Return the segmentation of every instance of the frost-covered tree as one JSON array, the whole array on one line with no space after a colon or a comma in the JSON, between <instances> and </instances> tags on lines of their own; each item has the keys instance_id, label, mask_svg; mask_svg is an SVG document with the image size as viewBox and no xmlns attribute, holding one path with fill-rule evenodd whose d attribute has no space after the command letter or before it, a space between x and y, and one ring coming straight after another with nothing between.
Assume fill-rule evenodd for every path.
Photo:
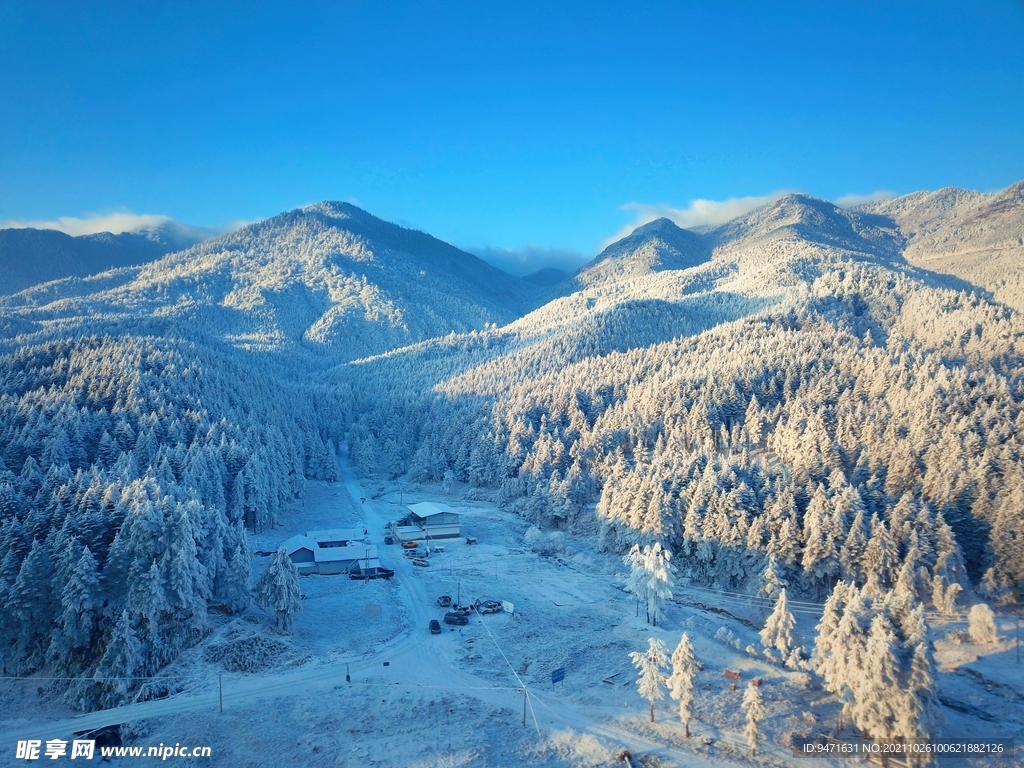
<instances>
[{"instance_id":1,"label":"frost-covered tree","mask_svg":"<svg viewBox=\"0 0 1024 768\"><path fill-rule=\"evenodd\" d=\"M758 724L763 720L766 713L759 687L757 687L752 680L747 686L742 701L741 706L746 715L747 721L744 730L744 735L753 755L757 754L761 736Z\"/></svg>"},{"instance_id":2,"label":"frost-covered tree","mask_svg":"<svg viewBox=\"0 0 1024 768\"><path fill-rule=\"evenodd\" d=\"M994 644L999 640L993 612L989 606L983 603L978 603L971 608L968 614L968 631L971 641L978 644Z\"/></svg>"},{"instance_id":3,"label":"frost-covered tree","mask_svg":"<svg viewBox=\"0 0 1024 768\"><path fill-rule=\"evenodd\" d=\"M637 684L639 694L650 702L650 721L654 723L654 706L656 701L661 700L664 696L663 686L667 678L662 670L668 661L667 649L662 641L656 638L650 638L647 652L631 652L630 657L639 673Z\"/></svg>"},{"instance_id":4,"label":"frost-covered tree","mask_svg":"<svg viewBox=\"0 0 1024 768\"><path fill-rule=\"evenodd\" d=\"M648 614L653 625L657 627L657 621L660 614L660 603L671 598L672 594L673 577L671 563L671 553L658 542L644 549L644 567L647 574L647 583L646 587Z\"/></svg>"},{"instance_id":5,"label":"frost-covered tree","mask_svg":"<svg viewBox=\"0 0 1024 768\"><path fill-rule=\"evenodd\" d=\"M236 544L229 563L224 573L221 589L221 596L228 608L235 612L243 611L248 607L252 597L252 563L253 557L246 532L239 521L236 525Z\"/></svg>"},{"instance_id":6,"label":"frost-covered tree","mask_svg":"<svg viewBox=\"0 0 1024 768\"><path fill-rule=\"evenodd\" d=\"M770 599L776 599L780 593L789 585L788 581L781 576L781 568L773 555L770 554L765 557L765 565L760 574L758 591L761 596Z\"/></svg>"},{"instance_id":7,"label":"frost-covered tree","mask_svg":"<svg viewBox=\"0 0 1024 768\"><path fill-rule=\"evenodd\" d=\"M254 601L262 607L275 611L277 628L282 631L290 631L294 613L301 610L300 593L298 581L298 573L285 548L281 546L275 553L253 588Z\"/></svg>"},{"instance_id":8,"label":"frost-covered tree","mask_svg":"<svg viewBox=\"0 0 1024 768\"><path fill-rule=\"evenodd\" d=\"M625 579L625 589L637 599L637 610L641 602L647 605L647 577L643 553L639 544L634 544L623 558L623 563L629 567L629 571ZM648 623L650 618L648 614Z\"/></svg>"},{"instance_id":9,"label":"frost-covered tree","mask_svg":"<svg viewBox=\"0 0 1024 768\"><path fill-rule=\"evenodd\" d=\"M873 738L886 739L894 737L898 720L906 715L900 710L908 704L907 698L900 695L901 687L899 664L897 657L897 642L890 621L883 613L877 613L872 620L864 651L864 665L863 674L850 681L856 698L853 716L856 726Z\"/></svg>"},{"instance_id":10,"label":"frost-covered tree","mask_svg":"<svg viewBox=\"0 0 1024 768\"><path fill-rule=\"evenodd\" d=\"M126 609L121 614L114 628L113 635L97 668L94 677L100 685L102 691L101 700L104 706L110 707L122 704L127 693L138 685L138 676L143 673L146 664L143 646L132 625L132 619Z\"/></svg>"},{"instance_id":11,"label":"frost-covered tree","mask_svg":"<svg viewBox=\"0 0 1024 768\"><path fill-rule=\"evenodd\" d=\"M776 649L783 661L788 662L796 646L793 632L796 624L795 618L789 609L784 587L780 592L775 607L767 619L760 635L762 644L765 649Z\"/></svg>"},{"instance_id":12,"label":"frost-covered tree","mask_svg":"<svg viewBox=\"0 0 1024 768\"><path fill-rule=\"evenodd\" d=\"M659 602L671 598L673 578L671 563L671 553L658 542L642 547L635 543L623 558L623 562L630 568L625 580L625 589L646 605L647 622L656 625L660 614Z\"/></svg>"},{"instance_id":13,"label":"frost-covered tree","mask_svg":"<svg viewBox=\"0 0 1024 768\"><path fill-rule=\"evenodd\" d=\"M101 619L102 599L101 582L95 558L86 546L77 561L73 570L60 592L61 607L57 619L58 626L52 636L48 654L53 660L64 661L72 652L86 653L91 647L95 639L94 635Z\"/></svg>"},{"instance_id":14,"label":"frost-covered tree","mask_svg":"<svg viewBox=\"0 0 1024 768\"><path fill-rule=\"evenodd\" d=\"M698 669L698 664L689 635L685 631L681 637L680 641L672 655L672 672L666 682L670 697L679 702L679 715L684 727L684 734L687 739L690 735L689 725L693 715L695 680Z\"/></svg>"}]
</instances>

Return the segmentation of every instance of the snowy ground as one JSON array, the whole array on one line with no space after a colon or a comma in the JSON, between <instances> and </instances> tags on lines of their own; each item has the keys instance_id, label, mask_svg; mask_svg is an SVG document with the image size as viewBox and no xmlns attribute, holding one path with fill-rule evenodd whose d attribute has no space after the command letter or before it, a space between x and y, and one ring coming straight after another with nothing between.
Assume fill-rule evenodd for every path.
<instances>
[{"instance_id":1,"label":"snowy ground","mask_svg":"<svg viewBox=\"0 0 1024 768\"><path fill-rule=\"evenodd\" d=\"M306 496L279 528L256 535L255 549L268 552L292 535L309 529L364 526L384 565L396 569L394 581L355 582L342 576L309 576L300 580L305 599L291 636L278 635L259 610L234 618L211 613L212 634L161 675L181 694L80 717L35 695L36 683L4 680L0 687L2 745L11 756L18 738L69 738L73 732L120 723L125 745L183 744L212 746L212 765L249 766L520 766L600 766L616 764L623 748L648 765L791 765L805 761L788 749L794 734L811 736L831 730L837 707L808 675L782 669L746 652L767 612L743 598L706 590L679 589L657 628L649 627L615 577L623 569L616 558L597 552L590 542L568 538L568 551L557 557L541 557L524 547L525 522L491 504L442 494L440 489L355 480L348 471L342 483L308 483ZM1024 667L1016 664L1012 623L1003 622L1001 645L982 649L956 640L958 624L934 629L946 719L946 737L1020 737L1024 720ZM638 696L628 652L645 648L652 634L673 648L686 628L706 669L699 674L696 719L687 740L669 699L658 703L655 724L648 722L647 703ZM395 545L383 545L385 523L404 514L404 504L441 499L460 509L465 533L480 543L446 542L427 568L414 567ZM469 625L432 636L427 629L428 620L444 616L435 599L443 593L467 603L483 597L513 602L516 615L472 616ZM745 682L759 676L768 713L762 753L750 758L741 735L744 721L739 705ZM802 643L811 644L814 615L798 614ZM734 691L724 669L740 672L742 680ZM565 681L552 686L551 671L564 667ZM380 616L367 614L367 606L380 606ZM169 765L199 762L172 758ZM840 764L819 758L817 766ZM268 560L258 556L256 571Z\"/></svg>"}]
</instances>

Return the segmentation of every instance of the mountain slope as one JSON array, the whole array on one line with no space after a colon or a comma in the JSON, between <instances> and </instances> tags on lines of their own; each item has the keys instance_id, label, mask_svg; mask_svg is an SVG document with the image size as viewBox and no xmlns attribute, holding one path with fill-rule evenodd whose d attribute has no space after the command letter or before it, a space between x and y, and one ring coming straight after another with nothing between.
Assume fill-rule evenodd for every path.
<instances>
[{"instance_id":1,"label":"mountain slope","mask_svg":"<svg viewBox=\"0 0 1024 768\"><path fill-rule=\"evenodd\" d=\"M710 248L710 259L682 269L658 269L642 236L608 251L625 265L503 327L480 334L436 339L340 370L357 400L351 431L352 456L366 469L439 481L449 470L460 480L493 487L501 500L539 524L597 532L610 547L655 540L670 543L691 578L725 587L755 589L767 556L778 560L793 588L821 597L836 577L894 585L902 568L913 575L926 559L929 583L913 586L918 598L942 606L952 584L983 583L994 596L1005 595L1024 574L1024 552L1010 546L1021 536L1017 500L1024 491L1024 469L1015 425L1024 421L1024 320L964 282L914 266L903 259L904 236L891 218L792 195L723 225L696 233ZM886 566L873 566L874 548L885 548Z\"/></svg>"},{"instance_id":2,"label":"mountain slope","mask_svg":"<svg viewBox=\"0 0 1024 768\"><path fill-rule=\"evenodd\" d=\"M74 318L88 316L92 325L119 324L124 317L159 318L161 322L200 328L238 346L267 349L308 349L344 359L371 354L454 331L461 332L510 321L530 307L540 289L428 235L387 223L353 206L328 202L285 213L142 267L108 273L83 281L65 281L36 288L6 300L22 322L42 321L51 326L75 322Z\"/></svg>"},{"instance_id":3,"label":"mountain slope","mask_svg":"<svg viewBox=\"0 0 1024 768\"><path fill-rule=\"evenodd\" d=\"M114 235L108 232L74 237L55 230L26 229L0 229L0 294L13 294L37 284L68 277L83 277L109 269L139 265L159 258L171 252L187 248L204 239L202 234L172 223L150 229Z\"/></svg>"},{"instance_id":4,"label":"mountain slope","mask_svg":"<svg viewBox=\"0 0 1024 768\"><path fill-rule=\"evenodd\" d=\"M991 291L997 299L1024 312L1024 182L1020 182L992 195L952 188L931 192L917 192L901 197L860 206L857 210L887 216L897 223L907 240L905 256L910 263L943 273L954 275Z\"/></svg>"}]
</instances>

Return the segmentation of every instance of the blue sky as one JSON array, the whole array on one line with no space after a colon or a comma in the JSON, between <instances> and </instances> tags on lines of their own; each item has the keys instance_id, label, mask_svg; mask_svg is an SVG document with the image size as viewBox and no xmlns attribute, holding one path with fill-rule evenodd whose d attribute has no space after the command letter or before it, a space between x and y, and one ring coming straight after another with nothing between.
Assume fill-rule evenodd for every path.
<instances>
[{"instance_id":1,"label":"blue sky","mask_svg":"<svg viewBox=\"0 0 1024 768\"><path fill-rule=\"evenodd\" d=\"M197 3L46 3L5 0L0 13L0 222L40 222L128 213L214 226L259 219L320 199L350 200L381 217L420 229L499 261L525 261L519 269L594 255L609 237L650 216L667 210L686 223L724 215L784 189L828 198L957 186L992 192L1024 177L1024 1L985 2L731 3L469 2Z\"/></svg>"}]
</instances>

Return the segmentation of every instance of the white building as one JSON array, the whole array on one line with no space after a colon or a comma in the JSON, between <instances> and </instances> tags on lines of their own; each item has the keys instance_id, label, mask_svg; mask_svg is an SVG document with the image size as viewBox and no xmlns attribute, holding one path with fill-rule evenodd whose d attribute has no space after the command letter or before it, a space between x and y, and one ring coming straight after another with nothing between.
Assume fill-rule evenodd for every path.
<instances>
[{"instance_id":1,"label":"white building","mask_svg":"<svg viewBox=\"0 0 1024 768\"><path fill-rule=\"evenodd\" d=\"M288 555L301 575L317 574L324 575L347 573L355 570L380 567L377 550L375 546L360 542L354 539L335 536L320 536L319 541L313 534L335 534L339 531L322 531L296 535L284 542ZM363 535L360 528L359 535Z\"/></svg>"},{"instance_id":2,"label":"white building","mask_svg":"<svg viewBox=\"0 0 1024 768\"><path fill-rule=\"evenodd\" d=\"M430 541L438 539L451 539L461 537L460 515L446 505L432 502L421 502L413 505L408 505L409 515L391 526L393 532L400 541Z\"/></svg>"}]
</instances>

